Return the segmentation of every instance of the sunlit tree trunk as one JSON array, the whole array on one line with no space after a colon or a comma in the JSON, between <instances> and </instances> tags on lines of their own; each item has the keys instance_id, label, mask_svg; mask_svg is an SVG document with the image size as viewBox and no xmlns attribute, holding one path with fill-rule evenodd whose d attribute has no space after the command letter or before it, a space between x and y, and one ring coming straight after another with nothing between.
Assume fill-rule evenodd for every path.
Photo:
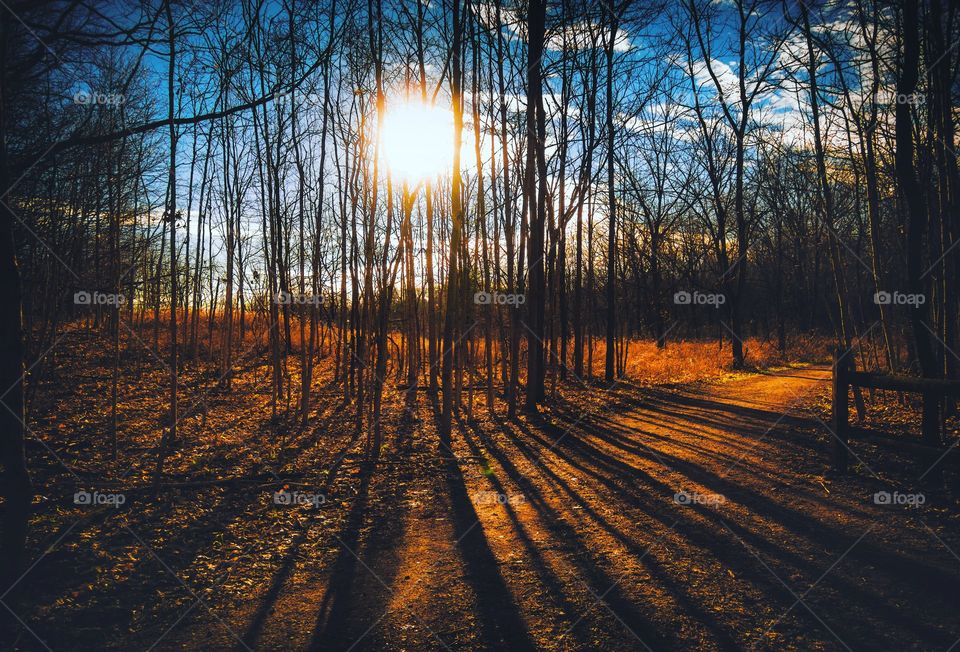
<instances>
[{"instance_id":1,"label":"sunlit tree trunk","mask_svg":"<svg viewBox=\"0 0 960 652\"><path fill-rule=\"evenodd\" d=\"M167 89L170 150L168 184L168 201L166 217L170 225L170 269L171 281L169 334L170 338L170 380L169 427L161 438L155 471L154 482L155 491L159 486L165 458L171 446L177 441L178 411L178 357L176 303L177 287L176 254L176 220L177 176L176 171L177 137L175 120L175 94L174 85L176 61L176 52L175 29L171 4L173 0L166 0L165 9L168 26L168 41L169 55Z\"/></svg>"},{"instance_id":2,"label":"sunlit tree trunk","mask_svg":"<svg viewBox=\"0 0 960 652\"><path fill-rule=\"evenodd\" d=\"M606 101L607 159L607 204L608 218L607 251L606 296L607 303L606 312L606 337L605 380L609 382L613 381L615 374L614 364L616 316L616 297L615 276L617 251L616 244L617 212L615 184L615 144L613 86L615 43L618 26L618 17L611 16L608 40L606 47Z\"/></svg>"},{"instance_id":3,"label":"sunlit tree trunk","mask_svg":"<svg viewBox=\"0 0 960 652\"><path fill-rule=\"evenodd\" d=\"M461 17L460 0L453 0L452 21L453 25L451 77L450 81L453 100L454 133L451 193L451 229L450 236L443 339L441 387L442 391L441 424L441 435L447 438L451 435L454 392L453 381L455 354L454 348L456 333L461 314L460 268L461 246L463 235L462 180L460 153L462 141L463 117L461 48L463 27Z\"/></svg>"},{"instance_id":4,"label":"sunlit tree trunk","mask_svg":"<svg viewBox=\"0 0 960 652\"><path fill-rule=\"evenodd\" d=\"M480 63L482 55L477 16L471 16L472 68L472 117L474 128L474 153L477 165L476 175L477 183L477 215L480 244L482 255L483 286L486 293L491 293L491 266L487 225L487 213L486 208L481 133L480 95L481 69ZM491 415L494 411L493 354L493 317L498 306L492 304L485 307L483 316L484 326L484 355L486 374L486 404Z\"/></svg>"},{"instance_id":5,"label":"sunlit tree trunk","mask_svg":"<svg viewBox=\"0 0 960 652\"><path fill-rule=\"evenodd\" d=\"M527 386L525 407L529 410L536 410L544 397L545 368L544 363L545 309L546 293L544 265L544 233L546 217L546 185L544 157L545 125L542 91L542 60L544 49L546 4L544 0L531 0L528 7L527 24L527 99L526 117L528 158L528 174L526 185L530 219L527 245L529 264L529 289L525 304L527 308Z\"/></svg>"},{"instance_id":6,"label":"sunlit tree trunk","mask_svg":"<svg viewBox=\"0 0 960 652\"><path fill-rule=\"evenodd\" d=\"M814 138L814 149L825 223L831 234L836 234L835 216L833 194L827 174L824 146L821 139L819 87L817 76L818 63L814 50L807 6L801 4L800 9L807 48L807 67ZM834 279L839 316L839 331L844 351L848 350L852 342L851 333L852 325L849 313L847 284L844 266L838 238L834 235L830 240L830 255ZM859 417L863 419L864 411L862 395L858 387L853 387Z\"/></svg>"}]
</instances>

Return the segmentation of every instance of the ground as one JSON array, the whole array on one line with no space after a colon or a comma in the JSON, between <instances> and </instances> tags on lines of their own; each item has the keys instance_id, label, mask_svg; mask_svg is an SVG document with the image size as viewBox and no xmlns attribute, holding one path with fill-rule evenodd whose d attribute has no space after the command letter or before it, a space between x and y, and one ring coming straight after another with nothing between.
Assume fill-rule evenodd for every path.
<instances>
[{"instance_id":1,"label":"ground","mask_svg":"<svg viewBox=\"0 0 960 652\"><path fill-rule=\"evenodd\" d=\"M187 443L171 458L169 485L155 499L146 488L149 462L134 463L123 477L77 475L103 491L132 484L122 508L75 506L70 498L76 483L41 450L33 455L50 463L38 509L37 548L46 552L23 580L26 590L15 606L20 622L6 628L14 649L60 649L256 650L638 650L831 650L852 649L949 650L960 638L955 602L960 579L960 536L953 455L924 476L932 458L886 432L862 432L851 442L852 470L841 477L828 472L832 437L825 422L830 368L812 365L679 385L638 386L627 382L560 392L543 412L513 421L489 417L479 392L471 416L463 413L450 440L441 440L426 392L416 422L391 415L377 461L361 456L365 440L351 436L351 413L333 389L305 432L256 422L263 432L211 450ZM249 434L253 417L231 408L232 426L212 407L207 429ZM275 505L278 477L318 505ZM874 494L922 495L922 505L877 504ZM209 397L214 406L240 396L237 389ZM203 432L196 416L186 434L198 443ZM264 370L254 366L246 375L252 380ZM256 453L283 449L283 457ZM225 479L210 470L231 469Z\"/></svg>"}]
</instances>

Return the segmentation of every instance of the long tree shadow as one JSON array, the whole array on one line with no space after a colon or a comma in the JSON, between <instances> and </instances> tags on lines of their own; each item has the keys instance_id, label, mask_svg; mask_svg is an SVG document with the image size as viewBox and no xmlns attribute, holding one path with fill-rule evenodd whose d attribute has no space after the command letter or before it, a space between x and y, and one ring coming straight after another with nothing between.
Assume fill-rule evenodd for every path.
<instances>
[{"instance_id":1,"label":"long tree shadow","mask_svg":"<svg viewBox=\"0 0 960 652\"><path fill-rule=\"evenodd\" d=\"M569 597L561 579L549 566L510 501L503 501L503 506L514 529L532 563L532 568L540 578L549 593L549 598L564 614L576 614L577 606ZM470 421L467 425L473 436L467 430L461 430L465 442L472 453L479 458L486 457L486 453L492 454L499 462L500 458L491 450L495 445L476 422ZM499 497L508 495L507 489L501 480L494 474L485 474L486 479ZM573 633L581 646L588 646L592 642L579 628L573 628ZM538 493L529 498L539 503L543 501Z\"/></svg>"},{"instance_id":2,"label":"long tree shadow","mask_svg":"<svg viewBox=\"0 0 960 652\"><path fill-rule=\"evenodd\" d=\"M117 631L130 631L128 635L154 640L181 616L173 601L157 601L152 598L159 591L175 594L189 594L180 583L195 584L187 579L197 556L207 550L235 524L248 519L250 508L256 506L261 496L228 493L220 496L216 505L212 494L191 492L186 496L173 501L169 491L155 504L163 509L151 515L150 521L105 510L87 519L64 538L56 550L45 555L31 572L30 582L57 587L59 595L69 594L97 582L97 573L103 570L103 562L88 546L71 547L72 540L91 541L90 532L99 532L96 545L97 550L108 555L123 568L132 548L140 552L133 565L96 592L96 599L80 604L66 602L50 611L51 620L43 628L45 639L56 649L80 645L92 648L108 648L113 644L108 636ZM208 510L191 512L189 516L174 509L181 502L203 500L210 506ZM148 627L138 629L132 618L133 613L144 614ZM169 538L161 533L175 530L179 536ZM101 627L91 628L89 623L99 623ZM206 610L200 610L196 617L202 617ZM202 583L194 590L204 590Z\"/></svg>"},{"instance_id":3,"label":"long tree shadow","mask_svg":"<svg viewBox=\"0 0 960 652\"><path fill-rule=\"evenodd\" d=\"M560 513L543 494L530 478L521 473L507 453L490 440L487 449L511 480L521 488L542 520L558 540L563 541L571 548L569 556L590 585L593 595L601 595L618 620L625 624L645 645L652 644L655 649L673 649L681 644L675 633L659 629L648 616L639 611L633 600L619 588L619 581L603 571L597 564L588 561L596 552L577 530L563 520ZM657 538L646 546L626 534L597 512L589 502L546 465L540 465L541 474L564 494L585 514L618 542L630 551L673 597L682 606L707 628L726 649L734 646L733 640L714 616L701 608L675 579L670 577L653 553ZM497 426L530 463L540 464L538 457L511 429L507 422L498 419ZM646 515L657 519L665 533L673 528L679 519L670 520L666 515L648 506L645 511ZM640 501L635 497L624 494L631 507L640 507ZM530 429L522 424L514 424L521 433L530 434Z\"/></svg>"},{"instance_id":4,"label":"long tree shadow","mask_svg":"<svg viewBox=\"0 0 960 652\"><path fill-rule=\"evenodd\" d=\"M270 613L280 595L282 589L290 577L294 569L297 556L301 547L308 537L310 526L302 528L289 546L279 567L274 574L269 587L262 598L260 604L241 638L246 645L253 646L260 635ZM328 495L330 489L336 480L346 455L359 440L360 434L356 431L347 443L340 449L329 468L323 489L323 494ZM243 645L238 645L236 652L244 649Z\"/></svg>"},{"instance_id":5,"label":"long tree shadow","mask_svg":"<svg viewBox=\"0 0 960 652\"><path fill-rule=\"evenodd\" d=\"M332 566L327 588L319 605L316 621L309 649L316 650L345 648L348 644L348 619L356 603L354 588L358 573L358 562L355 552L359 546L361 529L366 518L370 486L375 469L375 462L368 460L361 465L359 472L360 481L358 489L343 529L337 537L341 548Z\"/></svg>"},{"instance_id":6,"label":"long tree shadow","mask_svg":"<svg viewBox=\"0 0 960 652\"><path fill-rule=\"evenodd\" d=\"M654 459L695 482L699 483L748 507L761 516L781 524L794 534L805 537L829 549L837 548L837 542L843 542L848 537L843 530L812 518L800 510L788 508L765 493L727 476L719 476L710 469L660 449ZM943 574L943 569L899 554L894 554L865 541L851 554L862 557L893 572L901 572L906 580L922 577L929 588L941 593L944 598L949 597L956 580ZM616 471L625 475L636 474L635 468L604 452L579 437L569 437L553 450L559 454L573 450L608 464ZM632 455L644 454L642 447L624 447L621 435L595 421L589 421L585 426L591 436ZM761 545L764 540L751 532L745 531L741 534ZM659 490L669 494L678 489L658 482ZM681 410L669 417L676 421L686 418ZM830 506L824 497L808 498L825 506ZM555 423L544 426L556 432L562 431ZM635 430L638 435L646 435L644 431ZM645 479L650 479L649 474L644 474ZM571 445L566 447L567 439Z\"/></svg>"},{"instance_id":7,"label":"long tree shadow","mask_svg":"<svg viewBox=\"0 0 960 652\"><path fill-rule=\"evenodd\" d=\"M337 538L341 549L328 577L326 590L320 602L315 625L308 648L315 651L348 649L363 641L357 649L379 649L386 636L374 628L388 612L388 603L400 565L399 555L407 525L403 510L415 468L409 464L398 466L399 472L378 477L376 501L370 502L371 485L380 459L378 455L362 463L360 470L360 486L342 532ZM413 423L400 423L393 449L401 457L408 455L413 441L410 435ZM364 586L372 586L373 590L364 590ZM381 511L371 515L373 508ZM364 527L372 519L372 525Z\"/></svg>"},{"instance_id":8,"label":"long tree shadow","mask_svg":"<svg viewBox=\"0 0 960 652\"><path fill-rule=\"evenodd\" d=\"M471 499L460 467L455 458L450 455L445 464L447 489L450 497L454 530L458 549L465 565L467 577L476 594L476 604L485 643L494 649L507 650L536 650L535 645L513 596L504 579L495 556L490 547ZM451 441L449 435L444 435L441 430L440 444L443 449L451 451ZM463 422L458 419L458 424L464 429Z\"/></svg>"},{"instance_id":9,"label":"long tree shadow","mask_svg":"<svg viewBox=\"0 0 960 652\"><path fill-rule=\"evenodd\" d=\"M840 554L857 538L844 531L809 517L800 511L787 508L763 494L725 477L719 477L707 469L661 450L654 459L692 480L735 499L764 519L775 522L827 550ZM864 540L851 553L851 557L879 567L909 583L922 579L926 587L946 598L958 580L942 568L891 551ZM553 439L525 433L553 453L584 469L591 464L600 464L604 472L594 473L603 482L607 472L612 470L627 478L637 470L605 453L584 439L553 424L544 424L547 430L552 431ZM700 511L718 527L728 527L741 539L760 551L762 557L776 557L778 565L787 564L802 571L807 576L818 577L823 569L805 557L788 550L736 522L727 523L708 510ZM923 634L927 640L947 641L944 634L904 613L894 605L879 600L876 592L868 591L857 583L838 576L831 576L831 582L842 587L845 596L855 596L861 604L875 612L880 609L886 618L902 627ZM596 420L576 418L588 435L632 455L644 454L643 450L635 446L625 446L622 433L612 432ZM723 551L716 548L715 541L692 530L684 532L697 545L720 555ZM690 417L684 410L663 411L668 420L680 421ZM770 586L789 605L794 598L783 590L782 585L774 583ZM718 405L736 417L736 406ZM676 490L655 482L658 490ZM751 417L757 417L756 411L748 409ZM775 420L776 415L768 414L767 420ZM730 428L737 422L732 418Z\"/></svg>"}]
</instances>

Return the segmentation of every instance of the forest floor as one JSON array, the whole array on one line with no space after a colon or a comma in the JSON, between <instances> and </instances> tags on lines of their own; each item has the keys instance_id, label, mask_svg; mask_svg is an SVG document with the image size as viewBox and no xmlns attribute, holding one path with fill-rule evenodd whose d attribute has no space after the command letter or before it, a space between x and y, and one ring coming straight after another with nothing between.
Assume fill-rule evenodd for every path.
<instances>
[{"instance_id":1,"label":"forest floor","mask_svg":"<svg viewBox=\"0 0 960 652\"><path fill-rule=\"evenodd\" d=\"M867 425L852 442L852 470L842 477L828 472L832 436L826 426L829 368L815 365L732 375L712 382L640 387L627 382L563 389L539 415L523 415L515 422L489 417L479 393L471 417L463 413L450 440L441 440L429 394L421 393L418 420L408 423L395 409L384 422L384 441L376 461L363 458L364 438L352 437L352 414L336 388L325 388L304 431L265 417L267 366L241 362L232 391L204 390L208 415L187 417L184 442L169 459L167 483L156 498L148 488L154 453L131 433L144 431L164 399L146 388L162 382L162 365L125 386L121 463L103 463L106 442L83 446L85 421L102 420L109 394L97 380L52 383L45 417L37 421L30 451L39 495L31 545L41 552L14 596L5 598L19 622L6 622L0 649L219 650L639 650L834 650L849 649L950 650L960 638L955 599L960 580L960 525L955 454L926 471L943 451L926 451L911 434ZM72 492L85 489L124 495L124 505L75 505ZM308 504L276 504L273 493L285 486ZM876 504L874 493L885 491L918 504ZM200 396L201 379L184 380Z\"/></svg>"}]
</instances>

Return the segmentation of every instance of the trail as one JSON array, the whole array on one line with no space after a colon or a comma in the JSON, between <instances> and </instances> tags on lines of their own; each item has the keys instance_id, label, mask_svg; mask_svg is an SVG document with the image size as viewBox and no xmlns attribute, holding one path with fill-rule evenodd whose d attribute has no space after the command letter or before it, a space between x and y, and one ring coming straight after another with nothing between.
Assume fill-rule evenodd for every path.
<instances>
[{"instance_id":1,"label":"trail","mask_svg":"<svg viewBox=\"0 0 960 652\"><path fill-rule=\"evenodd\" d=\"M605 650L740 649L947 649L960 635L950 611L960 563L924 525L936 515L875 506L871 497L883 484L868 473L836 479L826 474L830 433L810 408L815 394L830 378L829 367L808 367L741 377L725 382L668 389L640 389L624 385L597 391L593 410L559 402L541 417L513 422L484 420L484 407L474 407L474 420L462 420L447 451L428 422L419 424L378 469L355 499L345 529L334 534L330 557L305 563L303 574L280 589L274 603L258 602L263 624L243 637L252 649L380 650L493 649ZM401 463L403 459L437 450L443 455L436 463ZM242 630L252 614L241 610L230 619ZM167 643L188 641L196 629L187 628ZM213 647L234 647L223 631Z\"/></svg>"}]
</instances>

